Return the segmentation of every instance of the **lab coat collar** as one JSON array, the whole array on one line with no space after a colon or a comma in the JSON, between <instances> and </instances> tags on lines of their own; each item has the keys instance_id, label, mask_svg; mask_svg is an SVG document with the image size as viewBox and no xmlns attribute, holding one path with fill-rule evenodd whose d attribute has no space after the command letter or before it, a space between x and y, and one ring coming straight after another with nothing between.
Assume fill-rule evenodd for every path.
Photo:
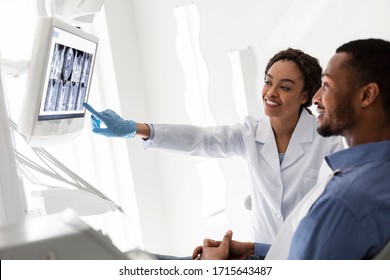
<instances>
[{"instance_id":1,"label":"lab coat collar","mask_svg":"<svg viewBox=\"0 0 390 280\"><path fill-rule=\"evenodd\" d=\"M312 119L316 117L312 116L306 109L303 109L299 120L293 134L293 137L296 137L299 142L300 143L313 142L314 140L314 134L316 130L316 121Z\"/></svg>"},{"instance_id":2,"label":"lab coat collar","mask_svg":"<svg viewBox=\"0 0 390 280\"><path fill-rule=\"evenodd\" d=\"M261 153L266 160L276 173L280 175L280 170L289 166L304 154L304 150L301 145L302 143L313 142L314 138L314 130L315 121L313 121L313 117L304 109L302 112L289 143L282 165L280 166L277 154L278 153L272 128L268 117L266 116L261 117L256 131L255 138L257 142L264 143Z\"/></svg>"},{"instance_id":3,"label":"lab coat collar","mask_svg":"<svg viewBox=\"0 0 390 280\"><path fill-rule=\"evenodd\" d=\"M309 114L309 112L305 109L303 109L302 112L292 136L296 138L298 143L313 142L314 138L314 128L315 122L313 122L313 116ZM268 117L264 115L259 119L259 124L256 131L255 136L255 141L262 143L266 143L270 138L270 134L274 139L273 131Z\"/></svg>"},{"instance_id":4,"label":"lab coat collar","mask_svg":"<svg viewBox=\"0 0 390 280\"><path fill-rule=\"evenodd\" d=\"M283 161L281 165L281 170L289 166L295 162L299 158L304 154L304 150L301 144L315 141L314 140L314 134L316 129L315 125L316 125L312 117L305 108L302 112L299 120L291 138Z\"/></svg>"}]
</instances>

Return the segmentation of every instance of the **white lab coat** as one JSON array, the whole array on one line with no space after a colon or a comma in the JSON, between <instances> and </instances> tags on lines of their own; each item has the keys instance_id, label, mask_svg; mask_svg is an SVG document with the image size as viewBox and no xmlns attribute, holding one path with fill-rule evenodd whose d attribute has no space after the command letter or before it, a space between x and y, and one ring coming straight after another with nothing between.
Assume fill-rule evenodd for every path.
<instances>
[{"instance_id":1,"label":"white lab coat","mask_svg":"<svg viewBox=\"0 0 390 280\"><path fill-rule=\"evenodd\" d=\"M331 137L325 138L319 135L316 130L316 117L303 110L292 136L283 161L280 166L278 153L273 131L268 116L263 116L257 119L250 116L246 117L243 123L229 126L200 127L189 125L162 125L154 124L154 137L151 142L145 143L145 148L166 150L180 152L191 155L211 157L220 157L239 156L244 158L247 164L251 179L252 221L255 242L272 243L284 220L297 204L316 183L320 167L324 156L343 148L342 137Z\"/></svg>"},{"instance_id":2,"label":"white lab coat","mask_svg":"<svg viewBox=\"0 0 390 280\"><path fill-rule=\"evenodd\" d=\"M266 256L266 259L274 259L284 260L288 259L292 239L295 232L300 222L306 215L316 200L318 199L325 189L327 184L334 175L334 172L329 166L325 160L324 160L321 168L316 186L312 188L309 192L298 204L290 214L285 221L283 225L279 231Z\"/></svg>"}]
</instances>

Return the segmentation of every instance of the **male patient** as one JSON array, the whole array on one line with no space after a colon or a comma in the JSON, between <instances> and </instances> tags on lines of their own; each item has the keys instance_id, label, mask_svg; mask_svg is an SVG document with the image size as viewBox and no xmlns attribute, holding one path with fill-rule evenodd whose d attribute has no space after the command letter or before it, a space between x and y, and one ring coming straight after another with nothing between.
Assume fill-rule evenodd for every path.
<instances>
[{"instance_id":1,"label":"male patient","mask_svg":"<svg viewBox=\"0 0 390 280\"><path fill-rule=\"evenodd\" d=\"M318 118L318 131L322 136L343 135L348 143L349 148L326 157L326 162L333 171L325 189L308 211L306 216L301 220L292 238L288 256L289 259L371 259L383 248L390 239L390 42L379 39L354 40L341 46L330 60L323 74L323 84L314 97L314 102L317 106ZM264 252L258 252L257 248L270 248L249 242L240 242L232 240L232 232L228 230L222 241L205 240L203 244L194 250L193 258L208 259L245 259L252 255L266 256Z\"/></svg>"}]
</instances>

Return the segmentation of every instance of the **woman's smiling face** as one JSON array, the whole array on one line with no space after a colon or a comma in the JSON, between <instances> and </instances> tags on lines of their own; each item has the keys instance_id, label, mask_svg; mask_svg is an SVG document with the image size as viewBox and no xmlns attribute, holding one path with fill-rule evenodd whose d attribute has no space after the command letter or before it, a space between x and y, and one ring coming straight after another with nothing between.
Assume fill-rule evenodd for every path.
<instances>
[{"instance_id":1,"label":"woman's smiling face","mask_svg":"<svg viewBox=\"0 0 390 280\"><path fill-rule=\"evenodd\" d=\"M263 103L265 114L270 117L289 117L294 115L298 116L301 105L305 103L308 97L307 92L304 91L304 80L301 72L294 62L287 60L278 60L269 69L265 77L262 93Z\"/></svg>"}]
</instances>

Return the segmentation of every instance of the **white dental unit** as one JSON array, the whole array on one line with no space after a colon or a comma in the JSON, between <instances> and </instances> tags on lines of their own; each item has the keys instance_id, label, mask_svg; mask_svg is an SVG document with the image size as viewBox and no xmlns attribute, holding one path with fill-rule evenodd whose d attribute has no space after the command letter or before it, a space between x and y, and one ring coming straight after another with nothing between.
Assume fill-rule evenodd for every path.
<instances>
[{"instance_id":1,"label":"white dental unit","mask_svg":"<svg viewBox=\"0 0 390 280\"><path fill-rule=\"evenodd\" d=\"M92 22L95 13L99 12L105 0L80 1L74 0L37 0L37 6L40 17L37 21L33 52L30 61L13 61L0 57L0 69L2 73L18 75L28 72L26 90L21 117L18 126L14 127L25 139L29 145L36 148L41 154L46 154L42 147L70 140L80 134L84 124L85 110L81 104L87 100L92 77L98 42L98 38L82 30L76 26ZM64 166L57 162L57 166L78 182L76 189L48 190L35 192L52 211L43 217L25 218L26 206L23 185L17 171L17 161L23 160L14 150L8 119L5 96L1 78L0 81L0 127L1 131L0 142L1 165L0 176L0 259L73 259L122 259L137 258L137 256L121 252L108 237L95 230L78 217L80 213L70 209L81 209L84 203L89 203L88 211L95 214L101 212L118 210L122 211L120 207ZM58 196L68 197L69 209L63 211ZM63 92L71 93L74 98L67 98L68 103L59 101ZM72 76L66 74L66 67L73 67ZM55 94L58 102L51 102Z\"/></svg>"}]
</instances>

